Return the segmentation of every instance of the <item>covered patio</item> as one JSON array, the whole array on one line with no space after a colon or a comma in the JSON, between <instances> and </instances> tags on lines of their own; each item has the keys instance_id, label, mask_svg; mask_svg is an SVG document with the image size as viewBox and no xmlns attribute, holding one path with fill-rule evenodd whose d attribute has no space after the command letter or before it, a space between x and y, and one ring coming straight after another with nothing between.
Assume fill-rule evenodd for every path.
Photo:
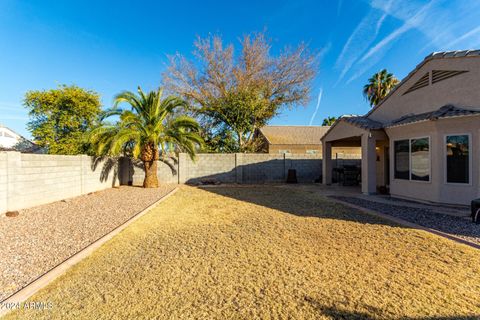
<instances>
[{"instance_id":1,"label":"covered patio","mask_svg":"<svg viewBox=\"0 0 480 320\"><path fill-rule=\"evenodd\" d=\"M362 152L361 163L361 190L363 194L375 194L380 186L382 191L387 192L389 184L389 140L383 129L381 123L362 117L350 116L340 118L322 138L323 159L322 164L322 170L323 184L328 185L332 185L333 171L332 148L339 147L361 147Z\"/></svg>"}]
</instances>

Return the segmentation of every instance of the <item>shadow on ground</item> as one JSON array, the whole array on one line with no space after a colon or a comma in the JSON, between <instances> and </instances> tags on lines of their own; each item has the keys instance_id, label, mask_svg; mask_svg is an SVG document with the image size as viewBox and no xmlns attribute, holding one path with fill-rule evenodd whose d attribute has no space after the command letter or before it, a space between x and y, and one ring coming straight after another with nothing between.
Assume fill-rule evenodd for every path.
<instances>
[{"instance_id":1,"label":"shadow on ground","mask_svg":"<svg viewBox=\"0 0 480 320\"><path fill-rule=\"evenodd\" d=\"M305 188L301 185L279 185L244 185L240 186L236 185L218 186L201 186L200 189L220 195L238 200L243 201L281 211L286 213L304 217L313 217L351 221L360 223L377 224L392 226L400 226L392 222L359 211L338 203L320 194L320 189L315 188L315 185Z\"/></svg>"},{"instance_id":2,"label":"shadow on ground","mask_svg":"<svg viewBox=\"0 0 480 320\"><path fill-rule=\"evenodd\" d=\"M367 308L371 311L369 313L365 312L354 311L344 310L336 307L328 306L323 305L314 299L312 299L309 297L305 297L305 301L311 305L321 314L325 316L330 317L333 319L356 320L374 320L385 319L408 320L476 320L480 319L480 314L476 315L471 315L459 316L455 315L449 316L438 316L416 317L392 317L384 314L383 311L371 306ZM378 317L371 316L371 313L378 314Z\"/></svg>"}]
</instances>

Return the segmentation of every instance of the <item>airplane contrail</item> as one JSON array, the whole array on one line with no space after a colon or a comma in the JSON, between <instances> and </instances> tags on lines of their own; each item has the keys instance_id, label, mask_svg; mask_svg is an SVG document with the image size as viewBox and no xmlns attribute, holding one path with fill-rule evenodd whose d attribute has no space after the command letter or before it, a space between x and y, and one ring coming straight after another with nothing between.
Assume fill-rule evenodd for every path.
<instances>
[{"instance_id":1,"label":"airplane contrail","mask_svg":"<svg viewBox=\"0 0 480 320\"><path fill-rule=\"evenodd\" d=\"M315 118L319 108L321 101L323 92L323 88L320 88L318 98L317 100L317 104L314 112L311 117L309 125L313 125L312 124Z\"/></svg>"}]
</instances>

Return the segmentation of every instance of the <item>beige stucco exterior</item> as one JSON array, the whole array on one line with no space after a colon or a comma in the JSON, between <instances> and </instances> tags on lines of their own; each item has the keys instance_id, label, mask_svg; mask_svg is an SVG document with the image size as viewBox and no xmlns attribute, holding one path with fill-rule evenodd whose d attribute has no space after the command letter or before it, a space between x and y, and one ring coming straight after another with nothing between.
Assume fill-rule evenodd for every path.
<instances>
[{"instance_id":1,"label":"beige stucco exterior","mask_svg":"<svg viewBox=\"0 0 480 320\"><path fill-rule=\"evenodd\" d=\"M395 179L393 169L390 173L390 191L391 195L404 198L419 199L434 202L458 204L468 204L473 199L480 197L479 181L480 175L479 169L480 157L480 117L468 117L464 118L441 119L436 121L423 122L400 127L389 128L385 129L390 139L390 150L393 150L393 145L394 141L404 139L413 138L430 137L430 163L431 173L430 182ZM446 135L455 135L457 134L466 134L470 135L470 143L471 147L470 154L470 183L466 184L458 184L446 183L446 148L445 139ZM394 169L394 157L390 156L390 167Z\"/></svg>"},{"instance_id":2,"label":"beige stucco exterior","mask_svg":"<svg viewBox=\"0 0 480 320\"><path fill-rule=\"evenodd\" d=\"M381 128L361 124L354 121L350 123L345 119L338 121L322 138L324 153L332 152L326 149L348 142L357 143L362 149L362 192L367 194L375 193L380 186L388 186L392 196L411 199L441 203L468 205L472 199L480 197L480 114L453 116L416 121L401 125L396 125L395 120L438 110L447 104L470 110L480 110L480 56L464 57L446 55L444 57L424 60L389 96L363 117L381 124ZM429 157L430 181L422 181L395 179L394 170L394 142L398 140L421 138L429 137ZM469 183L456 184L446 183L446 135L465 135L469 135L470 171ZM432 70L468 71L432 84ZM428 86L406 93L425 73L429 74ZM331 164L323 162L323 182L327 184L331 183Z\"/></svg>"}]
</instances>

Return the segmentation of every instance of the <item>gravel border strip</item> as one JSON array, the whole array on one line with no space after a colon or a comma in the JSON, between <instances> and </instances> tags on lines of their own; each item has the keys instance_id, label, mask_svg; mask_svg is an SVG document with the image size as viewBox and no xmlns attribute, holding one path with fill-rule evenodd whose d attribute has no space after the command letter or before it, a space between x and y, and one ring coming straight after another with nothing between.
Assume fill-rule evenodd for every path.
<instances>
[{"instance_id":1,"label":"gravel border strip","mask_svg":"<svg viewBox=\"0 0 480 320\"><path fill-rule=\"evenodd\" d=\"M333 195L329 197L341 200L369 209L420 225L424 227L457 237L480 245L480 228L466 217L453 216L442 212L433 208L422 208L399 205L391 204L387 204L373 200L368 200L363 198L339 196Z\"/></svg>"},{"instance_id":2,"label":"gravel border strip","mask_svg":"<svg viewBox=\"0 0 480 320\"><path fill-rule=\"evenodd\" d=\"M112 230L76 253L63 261L46 272L2 301L0 301L1 304L7 304L21 303L25 301L41 289L63 274L69 269L87 257L100 247L135 221L165 200L173 195L178 191L178 187L176 187L154 203L134 215L122 224L116 227ZM7 314L10 310L2 308L0 311L0 316Z\"/></svg>"},{"instance_id":3,"label":"gravel border strip","mask_svg":"<svg viewBox=\"0 0 480 320\"><path fill-rule=\"evenodd\" d=\"M367 214L373 215L396 223L404 226L428 232L454 241L474 248L476 249L480 249L480 245L474 242L469 241L451 234L446 233L437 230L422 226L418 224L404 220L403 219L386 214L367 208L341 200L335 197L328 197L337 202L350 207L361 211Z\"/></svg>"}]
</instances>

